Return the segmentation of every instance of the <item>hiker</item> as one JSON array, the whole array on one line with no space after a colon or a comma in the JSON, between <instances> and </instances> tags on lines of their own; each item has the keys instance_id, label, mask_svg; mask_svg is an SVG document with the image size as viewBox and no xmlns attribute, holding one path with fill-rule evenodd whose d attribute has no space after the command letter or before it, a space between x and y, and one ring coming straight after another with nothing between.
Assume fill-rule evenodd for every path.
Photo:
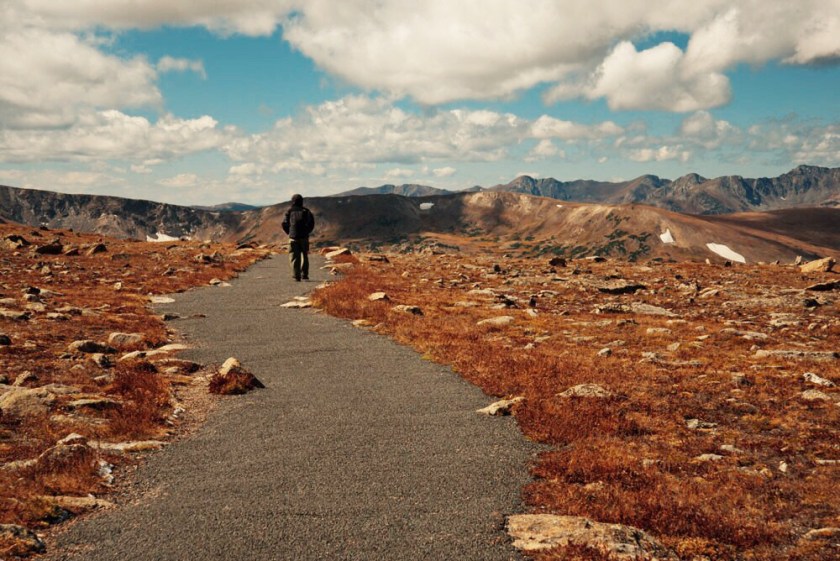
<instances>
[{"instance_id":1,"label":"hiker","mask_svg":"<svg viewBox=\"0 0 840 561\"><path fill-rule=\"evenodd\" d=\"M308 280L309 276L309 262L308 258L309 244L309 236L314 228L314 218L310 210L303 206L303 197L299 194L294 194L291 199L291 206L286 212L282 225L284 232L289 235L290 239L289 253L292 270L295 281Z\"/></svg>"}]
</instances>

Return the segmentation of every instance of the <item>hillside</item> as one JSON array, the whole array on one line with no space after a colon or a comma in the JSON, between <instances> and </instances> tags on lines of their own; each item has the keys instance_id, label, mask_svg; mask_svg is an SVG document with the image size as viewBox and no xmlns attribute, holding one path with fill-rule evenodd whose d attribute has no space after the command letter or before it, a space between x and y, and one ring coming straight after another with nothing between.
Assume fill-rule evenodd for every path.
<instances>
[{"instance_id":1,"label":"hillside","mask_svg":"<svg viewBox=\"0 0 840 561\"><path fill-rule=\"evenodd\" d=\"M333 195L337 197L350 196L359 196L392 194L411 197L416 197L449 194L453 191L423 185L411 184L395 185L387 184L377 187L360 187Z\"/></svg>"},{"instance_id":2,"label":"hillside","mask_svg":"<svg viewBox=\"0 0 840 561\"><path fill-rule=\"evenodd\" d=\"M559 202L555 199L498 191L488 191L419 197L382 195L310 198L306 202L316 216L317 226L313 241L322 245L351 242L371 246L402 243L433 234L466 236L470 239L527 244L532 251L574 257L597 254L625 259L702 260L719 257L707 244L725 245L748 262L792 260L798 256L811 257L840 253L840 209L805 209L724 217L684 215L649 206L632 204L614 205ZM117 237L164 241L183 236L195 239L236 242L283 243L287 240L280 226L288 203L244 211L209 211L145 201L85 195L73 195L0 187L0 216L14 222L105 234Z\"/></svg>"}]
</instances>

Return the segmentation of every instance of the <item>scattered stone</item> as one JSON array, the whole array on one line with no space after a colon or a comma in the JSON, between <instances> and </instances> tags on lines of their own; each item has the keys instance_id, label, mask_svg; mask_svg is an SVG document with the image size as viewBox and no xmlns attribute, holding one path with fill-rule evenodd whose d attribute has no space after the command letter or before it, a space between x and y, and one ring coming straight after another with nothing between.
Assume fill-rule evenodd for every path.
<instances>
[{"instance_id":1,"label":"scattered stone","mask_svg":"<svg viewBox=\"0 0 840 561\"><path fill-rule=\"evenodd\" d=\"M389 301L390 299L388 295L384 292L374 292L368 296L368 300L371 301Z\"/></svg>"},{"instance_id":2,"label":"scattered stone","mask_svg":"<svg viewBox=\"0 0 840 561\"><path fill-rule=\"evenodd\" d=\"M11 555L24 557L34 554L44 553L46 550L46 545L34 532L22 526L10 524L0 524L0 540L4 553Z\"/></svg>"},{"instance_id":3,"label":"scattered stone","mask_svg":"<svg viewBox=\"0 0 840 561\"><path fill-rule=\"evenodd\" d=\"M678 315L664 308L639 302L634 302L630 304L630 309L633 313L648 315L655 315L671 317L676 317Z\"/></svg>"},{"instance_id":4,"label":"scattered stone","mask_svg":"<svg viewBox=\"0 0 840 561\"><path fill-rule=\"evenodd\" d=\"M743 331L738 329L732 328L725 328L721 330L721 333L733 335L743 338L747 340L764 340L768 339L768 335L760 332L750 331Z\"/></svg>"},{"instance_id":5,"label":"scattered stone","mask_svg":"<svg viewBox=\"0 0 840 561\"><path fill-rule=\"evenodd\" d=\"M172 298L167 296L159 296L155 295L149 297L150 303L155 304L166 304L173 303L176 301Z\"/></svg>"},{"instance_id":6,"label":"scattered stone","mask_svg":"<svg viewBox=\"0 0 840 561\"><path fill-rule=\"evenodd\" d=\"M483 408L476 411L477 413L492 416L507 416L511 414L516 405L524 401L524 397L520 396L514 398L499 400Z\"/></svg>"},{"instance_id":7,"label":"scattered stone","mask_svg":"<svg viewBox=\"0 0 840 561\"><path fill-rule=\"evenodd\" d=\"M88 249L85 253L87 256L91 256L95 255L99 253L107 252L107 246L102 243L96 243Z\"/></svg>"},{"instance_id":8,"label":"scattered stone","mask_svg":"<svg viewBox=\"0 0 840 561\"><path fill-rule=\"evenodd\" d=\"M834 543L840 543L840 527L824 527L810 530L803 535L802 539L810 541L830 541Z\"/></svg>"},{"instance_id":9,"label":"scattered stone","mask_svg":"<svg viewBox=\"0 0 840 561\"><path fill-rule=\"evenodd\" d=\"M33 251L37 254L42 255L57 255L61 254L64 250L63 245L59 242L54 241L47 244L36 247L37 248Z\"/></svg>"},{"instance_id":10,"label":"scattered stone","mask_svg":"<svg viewBox=\"0 0 840 561\"><path fill-rule=\"evenodd\" d=\"M507 532L513 539L513 546L523 551L536 551L572 545L583 545L597 549L620 561L677 561L677 556L654 538L642 530L630 526L597 522L583 517L542 514L521 514L508 517Z\"/></svg>"},{"instance_id":11,"label":"scattered stone","mask_svg":"<svg viewBox=\"0 0 840 561\"><path fill-rule=\"evenodd\" d=\"M636 283L622 279L616 279L607 282L594 285L595 288L602 293L618 295L625 294L633 294L639 290L643 290L647 287L639 283Z\"/></svg>"},{"instance_id":12,"label":"scattered stone","mask_svg":"<svg viewBox=\"0 0 840 561\"><path fill-rule=\"evenodd\" d=\"M824 272L831 272L836 262L833 258L829 257L809 262L802 265L799 268L801 273Z\"/></svg>"},{"instance_id":13,"label":"scattered stone","mask_svg":"<svg viewBox=\"0 0 840 561\"><path fill-rule=\"evenodd\" d=\"M324 254L324 257L329 260L333 259L336 257L346 255L351 255L351 251L347 248L339 248L328 252Z\"/></svg>"},{"instance_id":14,"label":"scattered stone","mask_svg":"<svg viewBox=\"0 0 840 561\"><path fill-rule=\"evenodd\" d=\"M771 358L792 359L813 360L817 361L834 360L840 358L840 352L832 351L812 351L790 350L760 350L755 351L754 358Z\"/></svg>"},{"instance_id":15,"label":"scattered stone","mask_svg":"<svg viewBox=\"0 0 840 561\"><path fill-rule=\"evenodd\" d=\"M827 387L833 387L836 385L831 381L821 377L815 373L811 372L807 372L803 375L804 381L817 385Z\"/></svg>"},{"instance_id":16,"label":"scattered stone","mask_svg":"<svg viewBox=\"0 0 840 561\"><path fill-rule=\"evenodd\" d=\"M717 423L703 421L699 419L694 418L690 418L685 421L686 427L692 430L707 430L716 428L718 426Z\"/></svg>"},{"instance_id":17,"label":"scattered stone","mask_svg":"<svg viewBox=\"0 0 840 561\"><path fill-rule=\"evenodd\" d=\"M7 335L3 333L0 333L0 346L8 346L12 344L11 338Z\"/></svg>"},{"instance_id":18,"label":"scattered stone","mask_svg":"<svg viewBox=\"0 0 840 561\"><path fill-rule=\"evenodd\" d=\"M829 281L831 282L826 282L814 284L805 288L805 290L812 291L831 291L840 289L840 281Z\"/></svg>"},{"instance_id":19,"label":"scattered stone","mask_svg":"<svg viewBox=\"0 0 840 561\"><path fill-rule=\"evenodd\" d=\"M364 319L359 319L352 321L352 325L355 327L363 328L367 327L371 327L373 324L370 320Z\"/></svg>"},{"instance_id":20,"label":"scattered stone","mask_svg":"<svg viewBox=\"0 0 840 561\"><path fill-rule=\"evenodd\" d=\"M605 348L600 349L597 354L597 356L602 357L607 357L611 356L612 352L612 351L609 347L605 347Z\"/></svg>"},{"instance_id":21,"label":"scattered stone","mask_svg":"<svg viewBox=\"0 0 840 561\"><path fill-rule=\"evenodd\" d=\"M672 333L672 330L667 328L663 328L651 327L646 330L646 335L668 335Z\"/></svg>"},{"instance_id":22,"label":"scattered stone","mask_svg":"<svg viewBox=\"0 0 840 561\"><path fill-rule=\"evenodd\" d=\"M733 445L727 444L725 444L720 446L720 450L732 454L743 454L744 450L738 448Z\"/></svg>"},{"instance_id":23,"label":"scattered stone","mask_svg":"<svg viewBox=\"0 0 840 561\"><path fill-rule=\"evenodd\" d=\"M16 377L12 386L15 387L20 387L37 382L38 376L29 371L25 371Z\"/></svg>"},{"instance_id":24,"label":"scattered stone","mask_svg":"<svg viewBox=\"0 0 840 561\"><path fill-rule=\"evenodd\" d=\"M222 395L239 395L258 388L265 388L264 384L260 381L251 373L244 369L238 359L234 357L230 357L223 364L217 373L211 377L209 385L209 392Z\"/></svg>"},{"instance_id":25,"label":"scattered stone","mask_svg":"<svg viewBox=\"0 0 840 561\"><path fill-rule=\"evenodd\" d=\"M114 353L116 350L107 345L90 340L77 340L70 344L67 349L70 353Z\"/></svg>"},{"instance_id":26,"label":"scattered stone","mask_svg":"<svg viewBox=\"0 0 840 561\"><path fill-rule=\"evenodd\" d=\"M714 462L722 460L724 458L721 455L712 453L706 453L695 457L694 460L698 462Z\"/></svg>"},{"instance_id":27,"label":"scattered stone","mask_svg":"<svg viewBox=\"0 0 840 561\"><path fill-rule=\"evenodd\" d=\"M567 260L561 257L554 257L549 260L548 265L552 267L566 267L567 265Z\"/></svg>"},{"instance_id":28,"label":"scattered stone","mask_svg":"<svg viewBox=\"0 0 840 561\"><path fill-rule=\"evenodd\" d=\"M153 440L148 440L144 441L136 441L113 443L97 441L91 441L87 444L94 449L108 452L123 453L141 452L159 450L165 446L165 442Z\"/></svg>"},{"instance_id":29,"label":"scattered stone","mask_svg":"<svg viewBox=\"0 0 840 561\"><path fill-rule=\"evenodd\" d=\"M311 308L313 305L311 301L307 299L303 300L293 300L280 305L281 308L294 309L302 309Z\"/></svg>"},{"instance_id":30,"label":"scattered stone","mask_svg":"<svg viewBox=\"0 0 840 561\"><path fill-rule=\"evenodd\" d=\"M67 510L75 514L79 514L85 511L102 508L109 508L115 505L107 500L100 499L93 496L43 496L38 498L47 504L51 504L63 509Z\"/></svg>"},{"instance_id":31,"label":"scattered stone","mask_svg":"<svg viewBox=\"0 0 840 561\"><path fill-rule=\"evenodd\" d=\"M107 409L119 408L122 405L120 401L109 398L102 396L104 397L97 397L77 399L66 404L66 407L71 410L82 409L106 410Z\"/></svg>"},{"instance_id":32,"label":"scattered stone","mask_svg":"<svg viewBox=\"0 0 840 561\"><path fill-rule=\"evenodd\" d=\"M742 373L731 373L731 379L733 383L739 386L752 386L754 382L746 375Z\"/></svg>"},{"instance_id":33,"label":"scattered stone","mask_svg":"<svg viewBox=\"0 0 840 561\"><path fill-rule=\"evenodd\" d=\"M806 401L812 402L819 401L830 401L833 399L829 395L821 391L811 389L813 390L807 390L801 393L801 397Z\"/></svg>"},{"instance_id":34,"label":"scattered stone","mask_svg":"<svg viewBox=\"0 0 840 561\"><path fill-rule=\"evenodd\" d=\"M492 326L499 327L509 325L516 319L511 316L497 316L499 317L490 318L478 321L476 324L478 326Z\"/></svg>"},{"instance_id":35,"label":"scattered stone","mask_svg":"<svg viewBox=\"0 0 840 561\"><path fill-rule=\"evenodd\" d=\"M588 256L584 258L586 260L591 262L598 263L605 262L607 258L598 255L594 255L592 256Z\"/></svg>"},{"instance_id":36,"label":"scattered stone","mask_svg":"<svg viewBox=\"0 0 840 561\"><path fill-rule=\"evenodd\" d=\"M368 261L373 262L390 263L390 261L387 256L378 254L374 254L367 257Z\"/></svg>"},{"instance_id":37,"label":"scattered stone","mask_svg":"<svg viewBox=\"0 0 840 561\"><path fill-rule=\"evenodd\" d=\"M223 281L221 279L217 278L213 278L207 283L212 286L216 286L221 285Z\"/></svg>"},{"instance_id":38,"label":"scattered stone","mask_svg":"<svg viewBox=\"0 0 840 561\"><path fill-rule=\"evenodd\" d=\"M12 310L0 309L0 318L8 319L16 321L25 321L29 320L31 316L30 316L29 312Z\"/></svg>"},{"instance_id":39,"label":"scattered stone","mask_svg":"<svg viewBox=\"0 0 840 561\"><path fill-rule=\"evenodd\" d=\"M558 397L568 398L572 397L591 398L609 398L614 396L614 393L597 384L581 384L569 388L561 393L557 394Z\"/></svg>"},{"instance_id":40,"label":"scattered stone","mask_svg":"<svg viewBox=\"0 0 840 561\"><path fill-rule=\"evenodd\" d=\"M422 309L420 307L412 305L397 305L391 308L392 311L400 313L404 313L419 316L424 316Z\"/></svg>"},{"instance_id":41,"label":"scattered stone","mask_svg":"<svg viewBox=\"0 0 840 561\"><path fill-rule=\"evenodd\" d=\"M43 387L37 388L15 388L1 395L0 396L0 412L4 417L7 415L15 417L31 417L44 415L48 413L56 401L56 395Z\"/></svg>"},{"instance_id":42,"label":"scattered stone","mask_svg":"<svg viewBox=\"0 0 840 561\"><path fill-rule=\"evenodd\" d=\"M49 320L58 321L67 321L71 318L69 315L57 312L50 312L46 314L45 318Z\"/></svg>"},{"instance_id":43,"label":"scattered stone","mask_svg":"<svg viewBox=\"0 0 840 561\"><path fill-rule=\"evenodd\" d=\"M144 335L140 333L130 333L114 332L109 334L107 341L109 345L119 348L129 347L138 345L144 342Z\"/></svg>"}]
</instances>

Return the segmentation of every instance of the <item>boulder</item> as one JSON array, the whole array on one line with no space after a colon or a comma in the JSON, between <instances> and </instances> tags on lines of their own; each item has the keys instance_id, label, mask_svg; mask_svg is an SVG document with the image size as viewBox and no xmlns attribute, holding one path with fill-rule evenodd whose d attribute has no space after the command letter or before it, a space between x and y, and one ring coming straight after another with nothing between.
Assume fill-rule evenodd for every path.
<instances>
[{"instance_id":1,"label":"boulder","mask_svg":"<svg viewBox=\"0 0 840 561\"><path fill-rule=\"evenodd\" d=\"M86 255L91 256L100 253L107 252L107 246L102 243L96 243L90 247L85 251Z\"/></svg>"},{"instance_id":2,"label":"boulder","mask_svg":"<svg viewBox=\"0 0 840 561\"><path fill-rule=\"evenodd\" d=\"M384 292L374 292L368 296L368 300L371 301L389 301L390 299L388 295Z\"/></svg>"},{"instance_id":3,"label":"boulder","mask_svg":"<svg viewBox=\"0 0 840 561\"><path fill-rule=\"evenodd\" d=\"M63 245L59 242L54 241L49 243L39 246L34 249L35 253L41 255L57 255L61 254L64 250Z\"/></svg>"},{"instance_id":4,"label":"boulder","mask_svg":"<svg viewBox=\"0 0 840 561\"><path fill-rule=\"evenodd\" d=\"M812 384L827 387L833 387L836 385L831 381L821 377L815 373L811 372L806 372L803 376L804 380Z\"/></svg>"},{"instance_id":5,"label":"boulder","mask_svg":"<svg viewBox=\"0 0 840 561\"><path fill-rule=\"evenodd\" d=\"M340 256L347 255L351 255L350 249L346 248L338 248L328 252L323 255L327 259L333 259Z\"/></svg>"},{"instance_id":6,"label":"boulder","mask_svg":"<svg viewBox=\"0 0 840 561\"><path fill-rule=\"evenodd\" d=\"M811 389L813 390L807 390L801 393L801 396L803 400L811 402L822 401L830 401L832 400L831 396L821 391Z\"/></svg>"},{"instance_id":7,"label":"boulder","mask_svg":"<svg viewBox=\"0 0 840 561\"><path fill-rule=\"evenodd\" d=\"M112 347L92 340L77 340L70 344L67 349L69 352L76 353L84 353L88 354L93 353L112 353L117 352Z\"/></svg>"},{"instance_id":8,"label":"boulder","mask_svg":"<svg viewBox=\"0 0 840 561\"><path fill-rule=\"evenodd\" d=\"M109 334L107 341L110 346L121 348L139 345L144 342L144 335L140 333L130 333L114 332Z\"/></svg>"},{"instance_id":9,"label":"boulder","mask_svg":"<svg viewBox=\"0 0 840 561\"><path fill-rule=\"evenodd\" d=\"M239 395L258 388L265 388L264 384L242 366L238 359L231 357L225 361L216 374L211 377L208 390L212 393L223 395Z\"/></svg>"},{"instance_id":10,"label":"boulder","mask_svg":"<svg viewBox=\"0 0 840 561\"><path fill-rule=\"evenodd\" d=\"M0 333L0 346L7 346L12 344L11 338L7 335L4 333Z\"/></svg>"},{"instance_id":11,"label":"boulder","mask_svg":"<svg viewBox=\"0 0 840 561\"><path fill-rule=\"evenodd\" d=\"M477 413L492 416L506 416L512 413L514 406L524 401L524 397L520 396L514 398L499 400L483 408L476 411Z\"/></svg>"},{"instance_id":12,"label":"boulder","mask_svg":"<svg viewBox=\"0 0 840 561\"><path fill-rule=\"evenodd\" d=\"M830 257L827 257L822 259L811 261L800 266L799 268L801 273L824 272L830 272L836 263L834 259Z\"/></svg>"},{"instance_id":13,"label":"boulder","mask_svg":"<svg viewBox=\"0 0 840 561\"><path fill-rule=\"evenodd\" d=\"M44 387L32 388L27 388L19 387L0 395L0 412L3 416L26 417L45 415L49 413L56 400L56 395Z\"/></svg>"},{"instance_id":14,"label":"boulder","mask_svg":"<svg viewBox=\"0 0 840 561\"><path fill-rule=\"evenodd\" d=\"M411 305L396 305L390 309L395 312L400 313L408 314L418 316L424 316L422 309L420 307Z\"/></svg>"},{"instance_id":15,"label":"boulder","mask_svg":"<svg viewBox=\"0 0 840 561\"><path fill-rule=\"evenodd\" d=\"M559 257L553 257L548 261L548 265L552 267L565 267L567 266L567 262L565 258Z\"/></svg>"},{"instance_id":16,"label":"boulder","mask_svg":"<svg viewBox=\"0 0 840 561\"><path fill-rule=\"evenodd\" d=\"M790 359L813 360L818 361L835 360L840 358L840 352L832 351L804 351L795 349L767 350L761 349L756 351L754 358L771 358Z\"/></svg>"},{"instance_id":17,"label":"boulder","mask_svg":"<svg viewBox=\"0 0 840 561\"><path fill-rule=\"evenodd\" d=\"M615 279L608 281L593 285L599 292L616 295L627 294L633 294L639 290L643 290L647 287L642 284L622 279Z\"/></svg>"},{"instance_id":18,"label":"boulder","mask_svg":"<svg viewBox=\"0 0 840 561\"><path fill-rule=\"evenodd\" d=\"M597 549L616 560L638 561L669 560L678 561L676 554L668 549L649 534L635 527L597 522L583 517L542 514L521 514L508 517L507 532L513 539L513 546L524 551L536 551L572 545L582 545Z\"/></svg>"}]
</instances>

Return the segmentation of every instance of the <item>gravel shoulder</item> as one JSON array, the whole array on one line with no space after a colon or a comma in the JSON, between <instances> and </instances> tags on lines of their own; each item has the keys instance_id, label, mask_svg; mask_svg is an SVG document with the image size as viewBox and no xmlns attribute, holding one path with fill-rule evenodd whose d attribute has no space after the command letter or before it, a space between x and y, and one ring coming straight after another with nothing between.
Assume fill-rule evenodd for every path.
<instances>
[{"instance_id":1,"label":"gravel shoulder","mask_svg":"<svg viewBox=\"0 0 840 561\"><path fill-rule=\"evenodd\" d=\"M525 440L511 418L490 418L474 413L492 400L445 367L423 360L418 354L383 337L312 310L284 309L280 305L314 288L324 278L319 259L313 259L313 281L301 283L292 281L284 255L257 264L227 287L207 287L174 296L176 303L158 306L159 311L206 316L172 323L197 348L182 353L183 358L217 364L234 355L267 386L245 396L225 397L199 430L149 457L134 477L140 498L111 511L79 521L57 537L52 559L117 560L190 560L441 559L500 560L521 558L508 542L503 529L505 516L522 510L519 495L537 446Z\"/></svg>"}]
</instances>

